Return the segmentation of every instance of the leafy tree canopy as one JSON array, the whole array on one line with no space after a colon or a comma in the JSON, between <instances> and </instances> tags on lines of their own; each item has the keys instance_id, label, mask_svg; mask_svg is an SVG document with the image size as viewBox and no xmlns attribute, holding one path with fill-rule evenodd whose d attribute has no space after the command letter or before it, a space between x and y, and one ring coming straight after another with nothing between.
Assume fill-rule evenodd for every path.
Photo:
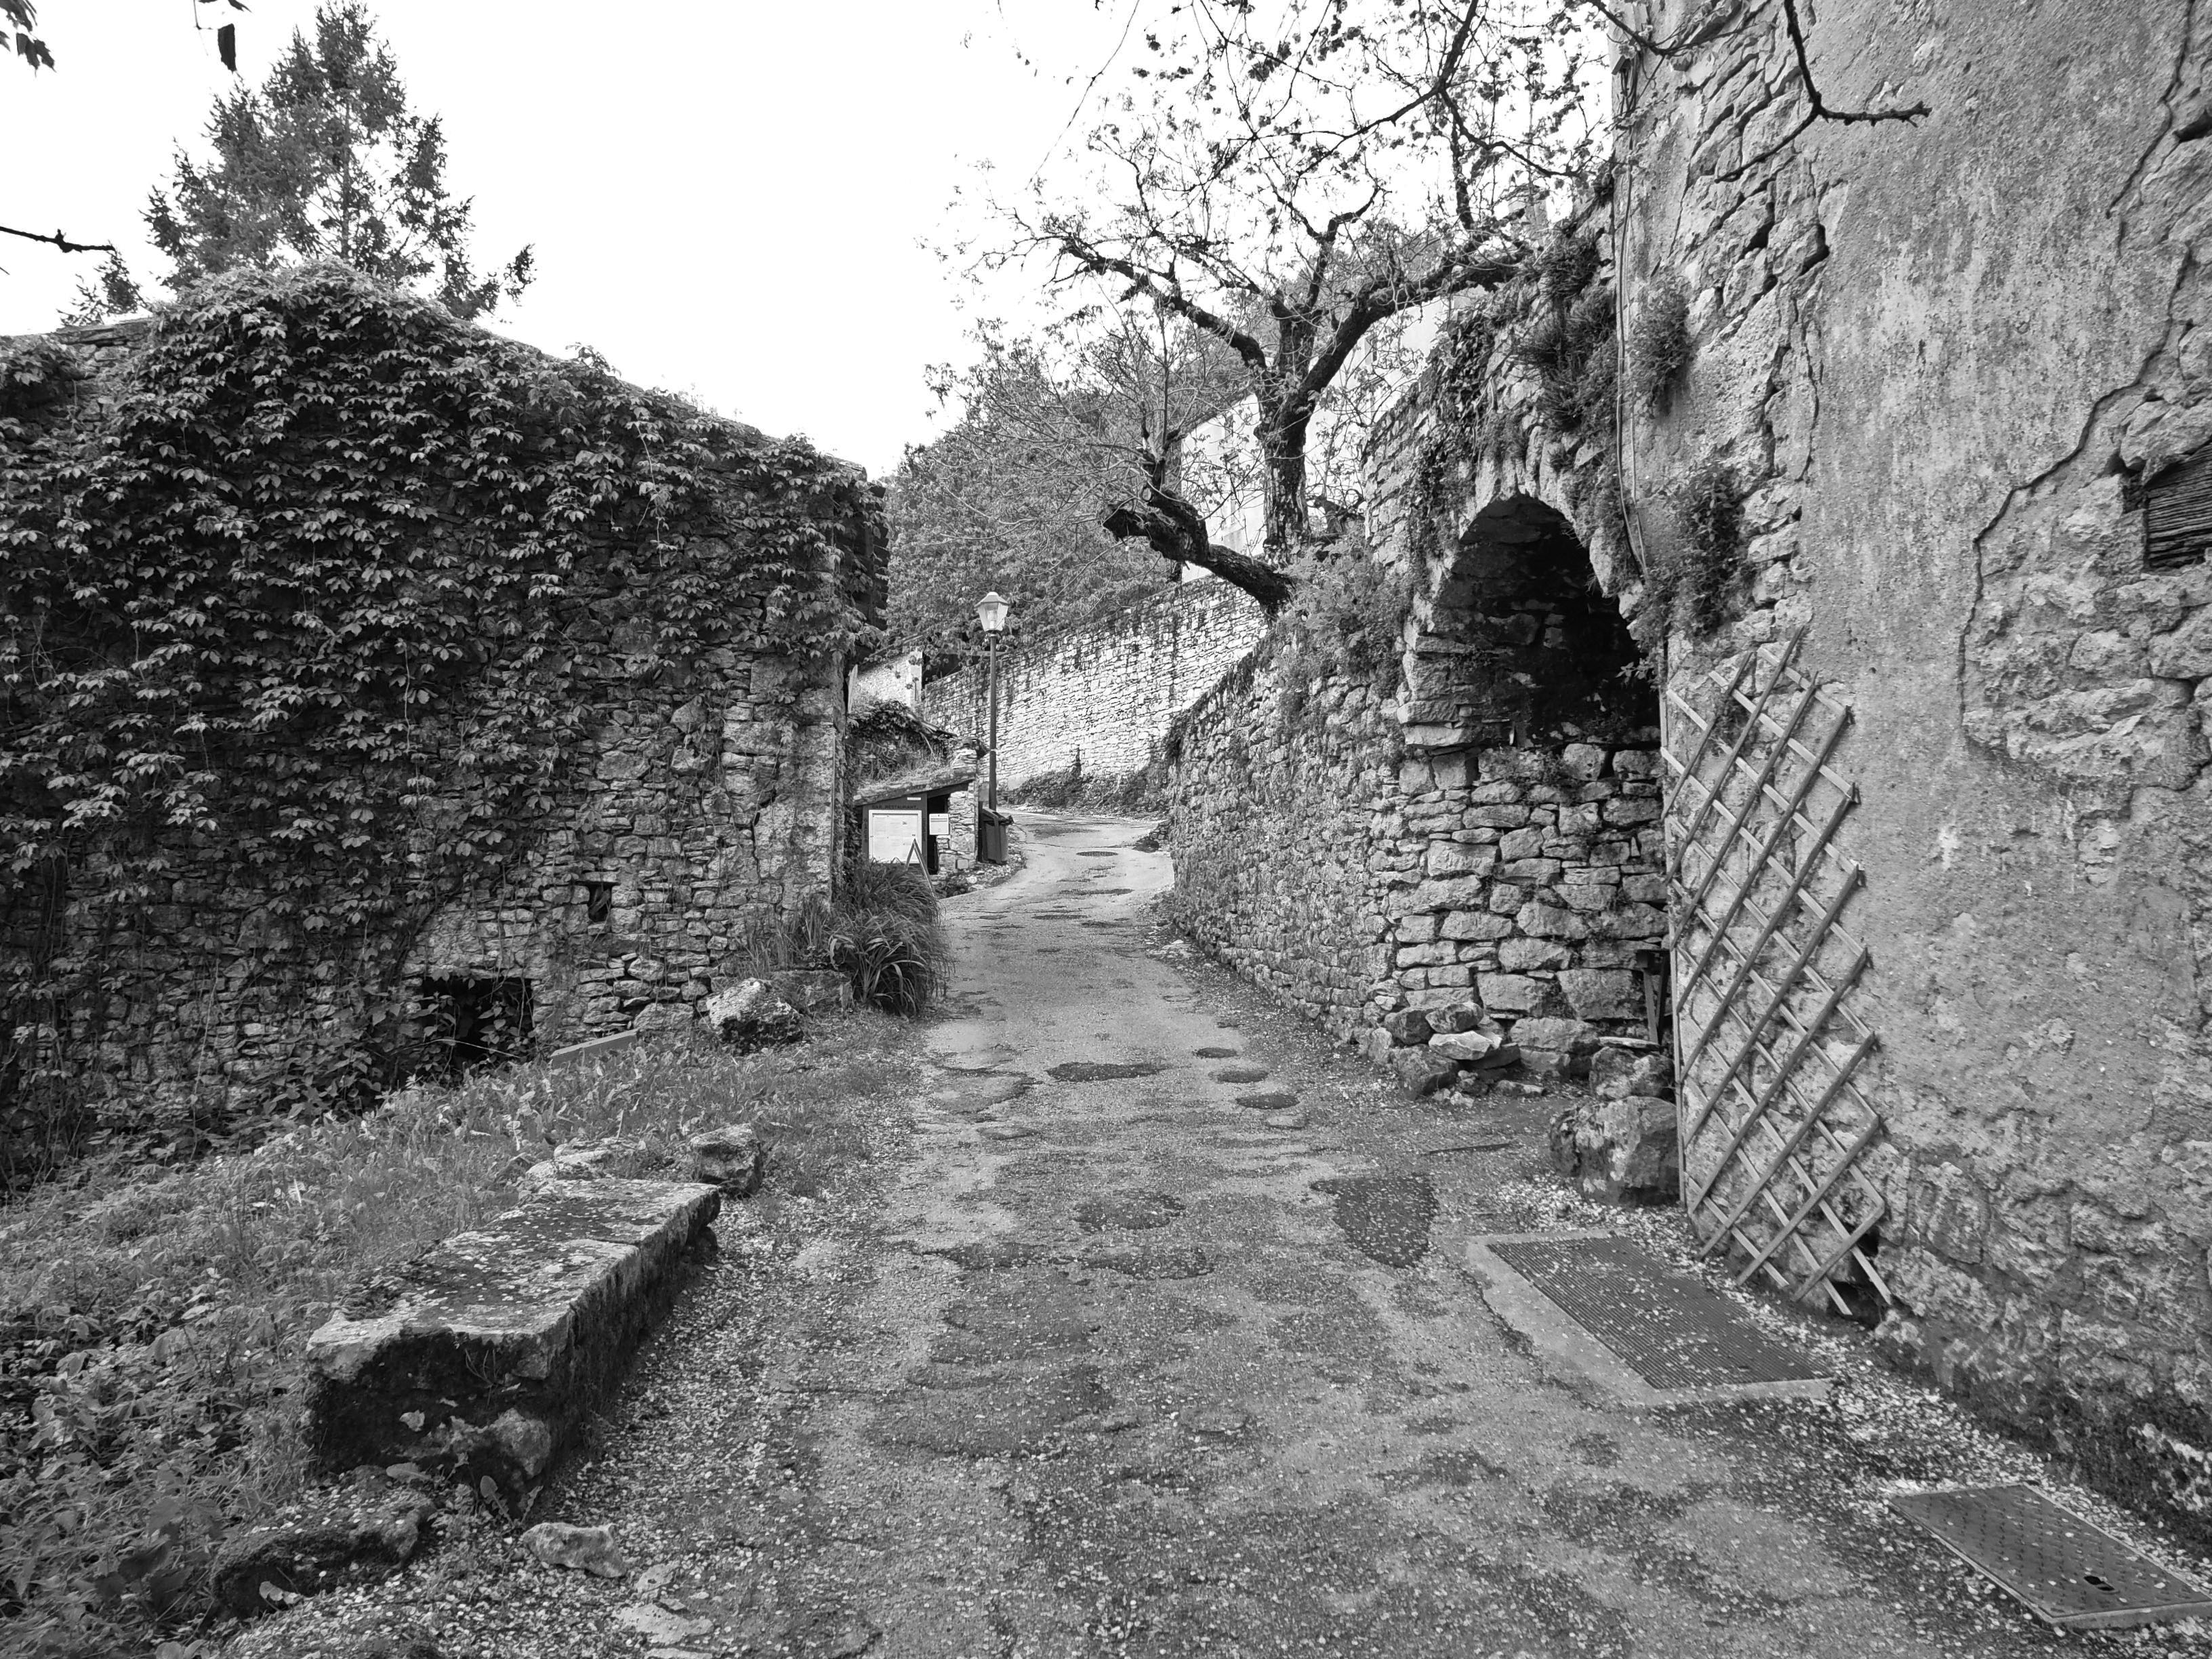
<instances>
[{"instance_id":1,"label":"leafy tree canopy","mask_svg":"<svg viewBox=\"0 0 2212 1659\"><path fill-rule=\"evenodd\" d=\"M479 273L470 252L472 201L452 198L445 185L446 148L441 119L410 110L392 52L377 37L361 0L328 0L317 9L312 41L300 31L259 88L242 88L218 100L206 129L213 160L204 163L179 150L170 185L152 191L145 216L154 245L173 263L162 283L174 293L221 271L334 258L381 281L434 297L459 319L474 319L520 295L532 278L532 252L526 247L498 269ZM143 295L118 257L110 257L95 287L84 289L81 319L143 308Z\"/></svg>"},{"instance_id":2,"label":"leafy tree canopy","mask_svg":"<svg viewBox=\"0 0 2212 1659\"><path fill-rule=\"evenodd\" d=\"M933 391L959 416L941 438L908 451L892 483L891 637L943 657L980 647L974 603L994 588L1012 601L1015 625L1026 633L1053 633L1086 623L1156 588L1161 568L1148 552L1117 542L1102 526L1112 506L1143 489L1150 454L1170 453L1179 484L1211 509L1226 506L1251 484L1240 446L1188 442L1194 431L1227 415L1241 393L1233 362L1208 337L1152 313L1109 310L1083 313L1038 334L1010 338L992 326L978 331L979 358L969 368L933 370Z\"/></svg>"}]
</instances>

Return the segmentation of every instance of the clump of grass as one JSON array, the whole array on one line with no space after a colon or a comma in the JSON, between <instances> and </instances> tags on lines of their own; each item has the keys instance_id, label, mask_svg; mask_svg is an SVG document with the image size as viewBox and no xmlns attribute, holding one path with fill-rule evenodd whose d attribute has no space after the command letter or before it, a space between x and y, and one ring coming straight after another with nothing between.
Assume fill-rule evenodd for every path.
<instances>
[{"instance_id":1,"label":"clump of grass","mask_svg":"<svg viewBox=\"0 0 2212 1659\"><path fill-rule=\"evenodd\" d=\"M827 963L847 975L861 1004L908 1017L924 1010L948 981L951 951L940 918L938 897L924 872L915 865L862 861L850 867L843 890L830 909Z\"/></svg>"},{"instance_id":2,"label":"clump of grass","mask_svg":"<svg viewBox=\"0 0 2212 1659\"><path fill-rule=\"evenodd\" d=\"M309 1473L299 1418L304 1340L356 1279L403 1261L511 1205L519 1173L556 1145L618 1135L635 1144L617 1174L675 1173L693 1130L734 1120L756 1121L770 1145L769 1192L818 1195L864 1163L869 1152L866 1102L908 1092L895 1024L856 1010L822 1043L738 1057L699 1029L668 1032L595 1066L553 1071L541 1063L398 1091L368 1115L307 1123L247 1152L216 1156L155 1178L123 1159L82 1164L76 1185L46 1184L0 1212L0 1614L14 1650L65 1656L125 1653L186 1631L209 1611L208 1565L221 1540L296 1495Z\"/></svg>"},{"instance_id":3,"label":"clump of grass","mask_svg":"<svg viewBox=\"0 0 2212 1659\"><path fill-rule=\"evenodd\" d=\"M1680 277L1670 272L1661 275L1648 289L1628 340L1632 390L1650 407L1663 408L1677 376L1690 361L1692 344L1688 328L1689 294Z\"/></svg>"}]
</instances>

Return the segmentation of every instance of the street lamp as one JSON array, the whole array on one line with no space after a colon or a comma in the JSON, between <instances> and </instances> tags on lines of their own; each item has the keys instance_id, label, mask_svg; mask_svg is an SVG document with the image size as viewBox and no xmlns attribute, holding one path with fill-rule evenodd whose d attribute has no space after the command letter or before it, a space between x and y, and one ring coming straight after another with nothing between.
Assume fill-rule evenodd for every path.
<instances>
[{"instance_id":1,"label":"street lamp","mask_svg":"<svg viewBox=\"0 0 2212 1659\"><path fill-rule=\"evenodd\" d=\"M994 591L988 592L977 605L977 615L987 640L988 653L989 711L988 747L989 757L988 808L995 814L998 735L998 676L996 656L1000 637L1004 629L1009 608L1008 602Z\"/></svg>"}]
</instances>

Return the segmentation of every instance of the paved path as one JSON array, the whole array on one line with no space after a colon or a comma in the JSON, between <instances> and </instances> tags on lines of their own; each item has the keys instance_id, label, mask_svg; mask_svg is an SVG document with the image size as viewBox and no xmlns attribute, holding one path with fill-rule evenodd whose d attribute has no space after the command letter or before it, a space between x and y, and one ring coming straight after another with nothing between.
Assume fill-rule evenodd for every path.
<instances>
[{"instance_id":1,"label":"paved path","mask_svg":"<svg viewBox=\"0 0 2212 1659\"><path fill-rule=\"evenodd\" d=\"M849 1324L860 1339L817 1373L817 1500L867 1523L839 1562L884 1655L1092 1654L1925 1656L2027 1651L2044 1643L2012 1615L1936 1607L1889 1575L1927 1553L1885 1558L1878 1528L1821 1471L1838 1457L1828 1415L1783 1406L1649 1422L1605 1408L1518 1351L1459 1269L1455 1234L1504 1218L1531 1192L1546 1106L1418 1109L1312 1042L1257 1044L1175 967L1146 953L1146 908L1170 882L1168 858L1133 850L1137 825L1031 819L1025 871L952 908L961 963L955 1015L930 1035L933 1082ZM1300 1097L1290 1116L1238 1101L1286 1087Z\"/></svg>"},{"instance_id":2,"label":"paved path","mask_svg":"<svg viewBox=\"0 0 2212 1659\"><path fill-rule=\"evenodd\" d=\"M1237 1655L1749 1659L1994 1658L2116 1640L2051 1636L1887 1514L1886 1483L2038 1474L1943 1404L1883 1374L1856 1337L1839 1345L1851 1379L1825 1405L1765 1403L1637 1418L1537 1359L1493 1317L1460 1266L1468 1235L1610 1221L1663 1244L1675 1218L1578 1213L1543 1165L1547 1099L1413 1103L1226 975L1152 953L1168 859L1132 848L1141 824L1026 816L1028 866L1009 882L951 902L960 975L947 1016L925 1029L911 1097L869 1122L874 1173L815 1200L770 1195L724 1214L724 1246L610 1406L599 1455L567 1466L535 1515L612 1526L638 1572L613 1582L538 1569L497 1526L441 1550L373 1594L320 1597L257 1632L241 1656L801 1656L803 1659ZM2212 1651L2160 1634L2150 1651ZM1282 1090L1297 1105L1237 1103Z\"/></svg>"}]
</instances>

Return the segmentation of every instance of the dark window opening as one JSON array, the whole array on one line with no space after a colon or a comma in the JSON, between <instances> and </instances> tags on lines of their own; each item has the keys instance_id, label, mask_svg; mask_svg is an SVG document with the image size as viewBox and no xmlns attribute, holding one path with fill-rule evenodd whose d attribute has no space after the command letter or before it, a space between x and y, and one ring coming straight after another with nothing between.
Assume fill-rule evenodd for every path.
<instances>
[{"instance_id":1,"label":"dark window opening","mask_svg":"<svg viewBox=\"0 0 2212 1659\"><path fill-rule=\"evenodd\" d=\"M489 977L425 977L420 983L420 1022L432 1069L453 1083L472 1072L528 1058L533 1014L532 982L520 976Z\"/></svg>"},{"instance_id":2,"label":"dark window opening","mask_svg":"<svg viewBox=\"0 0 2212 1659\"><path fill-rule=\"evenodd\" d=\"M1466 532L1449 576L1437 592L1432 632L1415 648L1419 665L1413 688L1418 723L1464 727L1470 746L1540 748L1577 740L1608 744L1647 742L1656 736L1657 697L1641 672L1641 656L1613 600L1597 589L1589 557L1564 516L1531 497L1516 495L1486 507Z\"/></svg>"},{"instance_id":3,"label":"dark window opening","mask_svg":"<svg viewBox=\"0 0 2212 1659\"><path fill-rule=\"evenodd\" d=\"M602 881L588 881L583 884L585 889L587 925L596 927L607 925L611 922L613 883Z\"/></svg>"},{"instance_id":4,"label":"dark window opening","mask_svg":"<svg viewBox=\"0 0 2212 1659\"><path fill-rule=\"evenodd\" d=\"M2166 568L2203 562L2212 550L2212 447L2209 447L2146 483L2143 493L2145 538L2144 565L2148 568Z\"/></svg>"}]
</instances>

